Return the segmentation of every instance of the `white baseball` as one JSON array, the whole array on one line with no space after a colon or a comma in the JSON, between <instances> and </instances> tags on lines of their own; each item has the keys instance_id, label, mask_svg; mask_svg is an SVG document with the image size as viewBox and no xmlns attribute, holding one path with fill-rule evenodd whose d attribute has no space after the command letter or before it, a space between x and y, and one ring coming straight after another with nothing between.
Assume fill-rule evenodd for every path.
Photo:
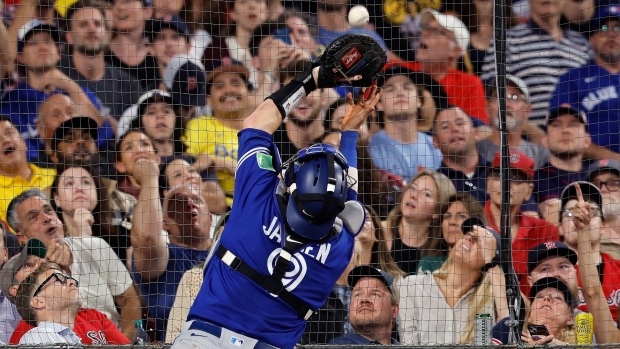
<instances>
[{"instance_id":1,"label":"white baseball","mask_svg":"<svg viewBox=\"0 0 620 349\"><path fill-rule=\"evenodd\" d=\"M356 27L361 27L366 25L369 21L369 13L365 6L360 5L356 5L351 8L348 15L348 20L351 26Z\"/></svg>"}]
</instances>

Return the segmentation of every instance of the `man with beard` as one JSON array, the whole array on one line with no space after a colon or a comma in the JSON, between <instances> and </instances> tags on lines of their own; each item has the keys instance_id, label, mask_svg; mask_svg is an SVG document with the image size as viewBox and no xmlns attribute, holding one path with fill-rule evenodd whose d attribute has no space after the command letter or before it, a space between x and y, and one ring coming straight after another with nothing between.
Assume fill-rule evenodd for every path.
<instances>
[{"instance_id":1,"label":"man with beard","mask_svg":"<svg viewBox=\"0 0 620 349\"><path fill-rule=\"evenodd\" d=\"M188 54L191 47L189 42L190 38L190 33L186 23L182 18L175 16L166 16L165 18L152 20L147 35L150 41L150 49L157 62L160 75L164 78L166 67L174 56Z\"/></svg>"},{"instance_id":2,"label":"man with beard","mask_svg":"<svg viewBox=\"0 0 620 349\"><path fill-rule=\"evenodd\" d=\"M406 183L415 176L419 169L424 168L435 170L440 167L442 159L441 151L433 146L432 137L418 130L418 113L421 106L421 98L422 93L410 75L413 71L400 67L392 67L384 72L385 77L379 80L378 85L383 87L383 93L376 109L383 112L384 128L372 137L369 144L369 151L375 165L379 168L401 177Z\"/></svg>"},{"instance_id":3,"label":"man with beard","mask_svg":"<svg viewBox=\"0 0 620 349\"><path fill-rule=\"evenodd\" d=\"M562 104L567 103L585 113L588 117L589 131L592 138L593 147L587 152L588 156L598 159L609 158L620 160L620 129L620 78L620 17L620 5L615 4L601 7L591 22L593 32L589 40L595 55L593 59L581 67L569 70L566 74L560 77L550 102L550 109L553 110Z\"/></svg>"},{"instance_id":4,"label":"man with beard","mask_svg":"<svg viewBox=\"0 0 620 349\"><path fill-rule=\"evenodd\" d=\"M287 117L278 129L273 135L274 143L278 146L282 161L285 162L298 153L298 151L311 145L319 142L325 132L322 120L322 107L323 89L317 89L304 98L297 106ZM287 85L295 76L301 73L311 66L312 62L305 60L294 60L280 70L280 80L283 86Z\"/></svg>"},{"instance_id":5,"label":"man with beard","mask_svg":"<svg viewBox=\"0 0 620 349\"><path fill-rule=\"evenodd\" d=\"M213 110L213 116L200 116L189 121L186 126L184 141L188 148L187 152L198 159L193 165L201 171L212 166L216 169L219 184L226 193L228 206L232 206L234 187L234 175L236 170L238 145L237 134L243 127L243 121L248 114L248 95L251 90L251 85L249 81L249 71L242 63L229 58L225 58L214 63L214 68L207 76L207 103Z\"/></svg>"},{"instance_id":6,"label":"man with beard","mask_svg":"<svg viewBox=\"0 0 620 349\"><path fill-rule=\"evenodd\" d=\"M530 142L524 139L525 130L531 109L529 101L529 90L525 82L521 79L513 75L507 74L506 79L506 127L508 143L509 147L522 153L534 160L536 170L549 161L549 153L548 149L541 145ZM480 155L488 162L492 162L496 152L500 150L499 112L499 103L494 79L493 83L487 86L486 92L487 106L486 106L491 128L491 136L477 142L477 148Z\"/></svg>"},{"instance_id":7,"label":"man with beard","mask_svg":"<svg viewBox=\"0 0 620 349\"><path fill-rule=\"evenodd\" d=\"M109 115L118 120L125 109L131 106L145 91L139 81L128 73L105 62L104 53L108 46L111 34L109 30L103 9L98 3L92 0L79 0L67 10L68 28L66 35L67 42L71 47L73 53L62 58L59 65L61 71L79 84L88 88L96 94L106 109L103 114Z\"/></svg>"},{"instance_id":8,"label":"man with beard","mask_svg":"<svg viewBox=\"0 0 620 349\"><path fill-rule=\"evenodd\" d=\"M588 133L588 124L585 114L567 104L563 104L548 115L546 123L547 127L547 146L550 152L550 161L536 171L534 181L536 189L535 198L539 206L539 211L544 219L555 224L559 224L560 195L564 187L570 183L584 179L589 164L584 158L584 153L591 143L590 135Z\"/></svg>"}]
</instances>

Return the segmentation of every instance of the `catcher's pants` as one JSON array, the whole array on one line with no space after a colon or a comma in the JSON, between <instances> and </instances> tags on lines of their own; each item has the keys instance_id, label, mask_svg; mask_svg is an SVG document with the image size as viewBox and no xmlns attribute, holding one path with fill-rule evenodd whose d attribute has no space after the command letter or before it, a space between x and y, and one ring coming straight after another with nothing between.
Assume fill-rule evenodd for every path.
<instances>
[{"instance_id":1,"label":"catcher's pants","mask_svg":"<svg viewBox=\"0 0 620 349\"><path fill-rule=\"evenodd\" d=\"M211 323L200 321L187 321L181 330L181 334L174 341L170 349L263 349L279 349L275 347L244 335L242 335L227 329Z\"/></svg>"}]
</instances>

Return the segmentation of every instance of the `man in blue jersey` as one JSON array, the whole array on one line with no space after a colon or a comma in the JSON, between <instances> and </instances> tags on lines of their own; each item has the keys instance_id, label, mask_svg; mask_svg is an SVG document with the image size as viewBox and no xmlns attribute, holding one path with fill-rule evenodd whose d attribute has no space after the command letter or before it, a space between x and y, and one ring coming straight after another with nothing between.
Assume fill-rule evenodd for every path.
<instances>
[{"instance_id":1,"label":"man in blue jersey","mask_svg":"<svg viewBox=\"0 0 620 349\"><path fill-rule=\"evenodd\" d=\"M340 151L326 144L317 144L301 150L290 162L285 163L282 178L279 157L272 136L288 113L296 107L305 96L317 88L332 87L336 84L333 75L328 79L321 78L327 69L321 66L315 66L298 75L288 84L270 96L244 121L244 129L239 132L239 155L235 183L235 202L228 222L220 238L215 244L205 269L204 283L189 313L187 322L173 344L172 348L293 348L304 331L307 319L325 302L335 283L351 260L355 238L364 221L365 213L357 198L356 146L359 128L379 100L381 93L373 86L367 99L362 92L356 106L348 95L349 108L343 123ZM362 77L356 73L350 73L353 82Z\"/></svg>"},{"instance_id":2,"label":"man in blue jersey","mask_svg":"<svg viewBox=\"0 0 620 349\"><path fill-rule=\"evenodd\" d=\"M613 158L620 161L620 96L620 5L609 5L599 9L592 21L593 32L589 40L595 55L593 59L581 67L570 70L559 79L550 102L551 111L565 102L587 114L589 125L589 132L592 138L593 147L587 151L587 156L598 159Z\"/></svg>"}]
</instances>

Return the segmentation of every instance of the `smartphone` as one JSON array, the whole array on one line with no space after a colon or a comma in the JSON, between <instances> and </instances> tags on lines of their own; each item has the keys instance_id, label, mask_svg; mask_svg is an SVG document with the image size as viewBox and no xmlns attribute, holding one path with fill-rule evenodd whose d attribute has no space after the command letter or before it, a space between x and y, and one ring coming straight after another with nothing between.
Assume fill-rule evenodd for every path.
<instances>
[{"instance_id":1,"label":"smartphone","mask_svg":"<svg viewBox=\"0 0 620 349\"><path fill-rule=\"evenodd\" d=\"M544 325L528 324L528 330L533 340L539 340L549 335L548 329Z\"/></svg>"}]
</instances>

